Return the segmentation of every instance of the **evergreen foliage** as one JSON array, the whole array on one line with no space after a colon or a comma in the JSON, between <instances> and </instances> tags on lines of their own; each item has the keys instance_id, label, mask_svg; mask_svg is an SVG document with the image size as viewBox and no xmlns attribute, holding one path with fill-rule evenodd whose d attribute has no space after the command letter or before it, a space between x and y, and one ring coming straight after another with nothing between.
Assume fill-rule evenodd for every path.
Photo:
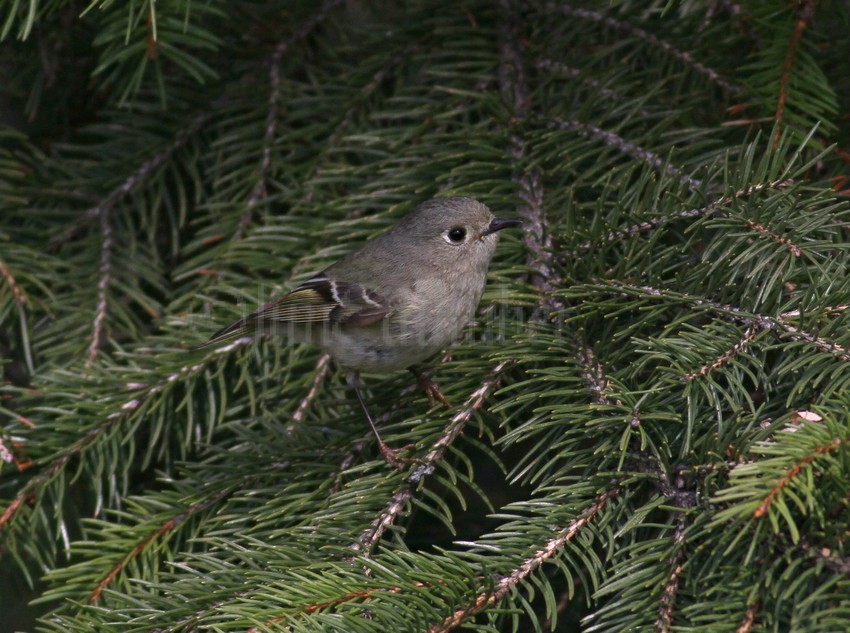
<instances>
[{"instance_id":1,"label":"evergreen foliage","mask_svg":"<svg viewBox=\"0 0 850 633\"><path fill-rule=\"evenodd\" d=\"M25 594L41 618L16 625L44 631L660 631L842 631L850 620L850 238L847 195L850 11L843 1L503 2L141 2L3 0L0 48L0 372L0 612L9 615ZM204 351L190 351L220 327L332 262L429 197L447 193L477 197L499 213L523 218L524 230L502 238L477 321L431 370L453 407L431 406L406 374L367 377L371 404L392 447L413 443L410 469L396 472L378 457L374 440L339 372L316 348L245 339Z\"/></svg>"}]
</instances>

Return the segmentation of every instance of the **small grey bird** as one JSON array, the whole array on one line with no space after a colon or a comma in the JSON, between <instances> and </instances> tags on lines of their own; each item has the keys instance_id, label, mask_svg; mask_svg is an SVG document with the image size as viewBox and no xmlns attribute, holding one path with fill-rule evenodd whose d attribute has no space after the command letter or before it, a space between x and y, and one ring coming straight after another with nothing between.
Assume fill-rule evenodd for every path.
<instances>
[{"instance_id":1,"label":"small grey bird","mask_svg":"<svg viewBox=\"0 0 850 633\"><path fill-rule=\"evenodd\" d=\"M484 291L488 267L497 245L500 230L522 224L516 219L496 219L487 207L474 199L463 197L434 198L420 205L385 233L369 241L360 248L286 294L263 305L259 310L215 333L204 347L254 333L284 334L294 341L318 343L347 372L346 376L379 443L381 455L392 465L398 465L397 451L384 444L362 396L359 372L384 373L411 368L451 344L471 319ZM412 368L432 403L435 396L448 405L431 380Z\"/></svg>"}]
</instances>

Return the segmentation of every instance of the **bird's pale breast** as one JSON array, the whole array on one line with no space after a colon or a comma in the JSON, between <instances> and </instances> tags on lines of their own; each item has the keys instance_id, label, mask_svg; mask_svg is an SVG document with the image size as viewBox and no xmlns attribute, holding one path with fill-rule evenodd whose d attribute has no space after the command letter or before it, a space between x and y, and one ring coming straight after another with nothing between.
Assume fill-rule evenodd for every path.
<instances>
[{"instance_id":1,"label":"bird's pale breast","mask_svg":"<svg viewBox=\"0 0 850 633\"><path fill-rule=\"evenodd\" d=\"M329 331L323 345L344 368L371 373L386 373L406 368L419 363L451 344L471 319L482 295L486 279L486 271L476 271L460 278L438 273L422 276L400 291L396 290L392 314L382 322L366 327L339 327Z\"/></svg>"}]
</instances>

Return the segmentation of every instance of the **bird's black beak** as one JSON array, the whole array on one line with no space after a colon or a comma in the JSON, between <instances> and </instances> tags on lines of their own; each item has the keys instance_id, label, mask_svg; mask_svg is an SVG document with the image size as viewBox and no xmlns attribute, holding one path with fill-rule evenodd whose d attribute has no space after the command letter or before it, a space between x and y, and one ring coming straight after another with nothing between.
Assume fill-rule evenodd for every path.
<instances>
[{"instance_id":1,"label":"bird's black beak","mask_svg":"<svg viewBox=\"0 0 850 633\"><path fill-rule=\"evenodd\" d=\"M502 219L496 218L491 221L486 232L487 235L494 233L506 228L522 226L522 222L514 219Z\"/></svg>"}]
</instances>

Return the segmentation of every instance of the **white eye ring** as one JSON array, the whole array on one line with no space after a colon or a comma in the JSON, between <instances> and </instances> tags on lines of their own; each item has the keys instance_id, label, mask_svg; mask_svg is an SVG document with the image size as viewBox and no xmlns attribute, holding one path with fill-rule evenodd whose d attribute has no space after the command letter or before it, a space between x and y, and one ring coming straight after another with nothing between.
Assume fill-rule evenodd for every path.
<instances>
[{"instance_id":1,"label":"white eye ring","mask_svg":"<svg viewBox=\"0 0 850 633\"><path fill-rule=\"evenodd\" d=\"M450 229L443 234L443 237L446 242L452 245L457 245L462 244L466 240L467 232L465 228L461 226L457 226Z\"/></svg>"}]
</instances>

